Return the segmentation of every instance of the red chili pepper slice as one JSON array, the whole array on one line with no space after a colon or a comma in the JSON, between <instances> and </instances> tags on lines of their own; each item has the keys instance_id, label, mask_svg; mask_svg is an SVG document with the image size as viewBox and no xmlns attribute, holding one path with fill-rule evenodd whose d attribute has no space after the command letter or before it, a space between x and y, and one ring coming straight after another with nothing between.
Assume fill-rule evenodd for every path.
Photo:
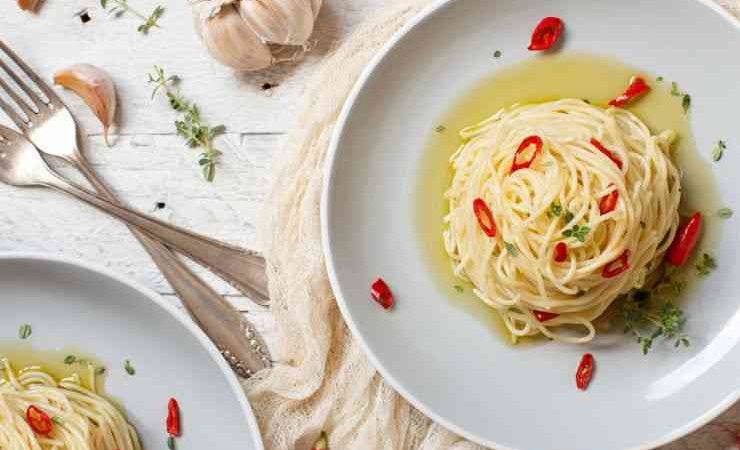
<instances>
[{"instance_id":1,"label":"red chili pepper slice","mask_svg":"<svg viewBox=\"0 0 740 450\"><path fill-rule=\"evenodd\" d=\"M530 136L524 139L518 148L514 156L510 173L516 172L517 170L529 168L535 159L541 152L543 145L543 139L536 135L534 136ZM532 155L528 160L521 162L517 162L518 157L532 145L535 145L535 150Z\"/></svg>"},{"instance_id":2,"label":"red chili pepper slice","mask_svg":"<svg viewBox=\"0 0 740 450\"><path fill-rule=\"evenodd\" d=\"M48 415L43 411L34 405L30 405L26 411L26 421L36 434L47 436L52 432L53 427L53 423Z\"/></svg>"},{"instance_id":3,"label":"red chili pepper slice","mask_svg":"<svg viewBox=\"0 0 740 450\"><path fill-rule=\"evenodd\" d=\"M168 404L168 414L166 420L166 427L168 435L172 437L180 437L180 417L179 406L177 400L173 398L170 398Z\"/></svg>"},{"instance_id":4,"label":"red chili pepper slice","mask_svg":"<svg viewBox=\"0 0 740 450\"><path fill-rule=\"evenodd\" d=\"M374 300L381 305L385 309L387 310L393 307L394 301L393 294L388 286L382 278L378 278L371 286L371 294Z\"/></svg>"},{"instance_id":5,"label":"red chili pepper slice","mask_svg":"<svg viewBox=\"0 0 740 450\"><path fill-rule=\"evenodd\" d=\"M533 311L536 319L540 322L546 322L555 318L559 316L559 314L555 313L548 312L536 310Z\"/></svg>"},{"instance_id":6,"label":"red chili pepper slice","mask_svg":"<svg viewBox=\"0 0 740 450\"><path fill-rule=\"evenodd\" d=\"M576 376L576 385L579 390L586 390L593 376L595 364L594 358L592 354L586 352L582 358L577 369Z\"/></svg>"},{"instance_id":7,"label":"red chili pepper slice","mask_svg":"<svg viewBox=\"0 0 740 450\"><path fill-rule=\"evenodd\" d=\"M473 203L474 213L481 228L488 237L495 237L497 233L497 227L492 213L485 201L480 198L476 198Z\"/></svg>"},{"instance_id":8,"label":"red chili pepper slice","mask_svg":"<svg viewBox=\"0 0 740 450\"><path fill-rule=\"evenodd\" d=\"M533 51L542 51L550 49L557 41L563 32L564 26L562 20L556 17L545 17L535 28L533 32L528 50Z\"/></svg>"},{"instance_id":9,"label":"red chili pepper slice","mask_svg":"<svg viewBox=\"0 0 740 450\"><path fill-rule=\"evenodd\" d=\"M629 261L630 251L625 249L625 252L618 258L605 266L602 271L602 276L605 278L613 278L627 271L630 267Z\"/></svg>"},{"instance_id":10,"label":"red chili pepper slice","mask_svg":"<svg viewBox=\"0 0 740 450\"><path fill-rule=\"evenodd\" d=\"M701 232L702 224L702 213L695 213L688 221L679 228L674 240L668 250L666 256L666 261L673 266L681 266L685 264L691 255L698 241Z\"/></svg>"},{"instance_id":11,"label":"red chili pepper slice","mask_svg":"<svg viewBox=\"0 0 740 450\"><path fill-rule=\"evenodd\" d=\"M601 215L604 215L615 210L616 208L619 197L619 191L615 189L601 198L599 205Z\"/></svg>"},{"instance_id":12,"label":"red chili pepper slice","mask_svg":"<svg viewBox=\"0 0 740 450\"><path fill-rule=\"evenodd\" d=\"M568 245L564 242L560 242L555 245L553 255L554 261L560 263L566 261L568 256Z\"/></svg>"},{"instance_id":13,"label":"red chili pepper slice","mask_svg":"<svg viewBox=\"0 0 740 450\"><path fill-rule=\"evenodd\" d=\"M590 143L611 160L615 163L620 170L623 168L623 164L621 160L612 152L606 148L603 144L594 138L592 138Z\"/></svg>"},{"instance_id":14,"label":"red chili pepper slice","mask_svg":"<svg viewBox=\"0 0 740 450\"><path fill-rule=\"evenodd\" d=\"M643 95L650 91L650 87L643 78L638 76L631 79L628 87L623 94L609 102L609 106L619 107L623 107L634 99Z\"/></svg>"}]
</instances>

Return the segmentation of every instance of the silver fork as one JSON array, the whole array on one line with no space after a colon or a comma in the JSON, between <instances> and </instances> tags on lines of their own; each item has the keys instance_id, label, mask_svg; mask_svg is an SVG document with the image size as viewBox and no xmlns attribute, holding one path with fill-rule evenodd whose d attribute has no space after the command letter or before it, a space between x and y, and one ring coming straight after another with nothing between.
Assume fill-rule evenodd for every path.
<instances>
[{"instance_id":1,"label":"silver fork","mask_svg":"<svg viewBox=\"0 0 740 450\"><path fill-rule=\"evenodd\" d=\"M218 347L237 373L245 377L271 364L269 354L262 339L251 324L222 297L196 275L168 248L134 227L130 227L131 232L143 245L182 301L189 313ZM46 100L39 96L0 58L0 66L17 85L24 91L35 107L30 106L4 81L0 78L0 87L6 92L23 114L25 119L0 98L0 106L33 144L48 154L64 159L80 170L101 196L113 202L118 202L113 194L100 179L79 150L77 144L77 128L74 119L63 103L48 85L4 43L0 40L0 49L18 65L46 96ZM246 260L251 264L247 281L240 275L236 281L229 279L259 303L268 301L263 259L253 255ZM22 146L17 136L13 136L12 130L2 127L2 133L6 142ZM213 257L188 254L199 262L211 261ZM227 277L234 270L227 270L218 274ZM241 257L234 260L243 263L245 258ZM251 283L246 288L243 283Z\"/></svg>"},{"instance_id":2,"label":"silver fork","mask_svg":"<svg viewBox=\"0 0 740 450\"><path fill-rule=\"evenodd\" d=\"M97 191L108 198L114 198L108 188L102 183L80 151L78 150L76 124L70 112L50 87L0 39L0 49L13 60L47 97L48 102L39 96L0 58L0 66L25 93L34 105L29 105L19 94L0 78L0 88L4 89L25 117L21 116L6 103L0 100L0 106L25 135L44 153L64 159L79 169L91 183ZM269 303L264 259L253 252L241 248L238 253L219 255L218 259L196 249L185 255L200 263L249 297L257 303L264 306Z\"/></svg>"}]
</instances>

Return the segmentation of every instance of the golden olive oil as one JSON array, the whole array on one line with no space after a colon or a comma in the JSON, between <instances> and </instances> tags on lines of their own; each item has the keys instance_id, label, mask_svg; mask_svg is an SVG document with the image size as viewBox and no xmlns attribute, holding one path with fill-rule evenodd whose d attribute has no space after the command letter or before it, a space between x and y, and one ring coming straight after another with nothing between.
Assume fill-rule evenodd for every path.
<instances>
[{"instance_id":1,"label":"golden olive oil","mask_svg":"<svg viewBox=\"0 0 740 450\"><path fill-rule=\"evenodd\" d=\"M710 249L715 241L720 221L715 212L723 206L711 167L698 153L689 123L691 112L683 110L683 97L672 92L672 79L666 73L664 78L644 72L614 59L586 54L571 54L538 55L499 71L478 83L461 98L435 123L429 124L430 136L420 163L417 190L417 215L420 243L427 257L428 269L433 272L443 294L455 304L490 326L492 331L509 337L508 332L497 314L474 296L471 286L454 277L442 242L443 218L448 213L448 206L443 196L453 178L447 161L462 142L459 136L459 130L488 118L502 108L517 104L540 103L566 98L578 98L605 108L609 101L624 91L633 75L642 75L652 88L651 92L627 108L634 113L656 134L669 129L673 130L680 136L674 147L674 159L683 172L682 183L683 192L682 213L702 211L706 219L701 249ZM712 149L702 149L706 154ZM693 268L693 261L688 267Z\"/></svg>"},{"instance_id":2,"label":"golden olive oil","mask_svg":"<svg viewBox=\"0 0 740 450\"><path fill-rule=\"evenodd\" d=\"M64 348L60 350L40 350L25 342L0 341L0 358L7 358L16 373L28 367L37 366L53 377L58 381L75 375L79 375L82 385L90 389L91 377L90 366L94 368L106 367L100 361L89 355L72 348ZM105 374L98 374L96 378L100 383ZM4 370L0 375L0 379L5 379ZM76 359L71 363L71 355Z\"/></svg>"}]
</instances>

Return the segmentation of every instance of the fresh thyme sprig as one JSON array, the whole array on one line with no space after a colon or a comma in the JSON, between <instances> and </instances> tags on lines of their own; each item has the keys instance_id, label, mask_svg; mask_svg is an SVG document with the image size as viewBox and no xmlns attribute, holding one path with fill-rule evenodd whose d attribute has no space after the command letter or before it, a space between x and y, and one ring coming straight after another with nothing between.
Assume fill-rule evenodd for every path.
<instances>
[{"instance_id":1,"label":"fresh thyme sprig","mask_svg":"<svg viewBox=\"0 0 740 450\"><path fill-rule=\"evenodd\" d=\"M161 18L165 11L164 7L160 5L156 6L149 16L144 15L129 5L127 0L100 0L101 7L109 11L107 12L117 18L128 12L144 21L136 30L146 35L153 28L160 28L158 21Z\"/></svg>"},{"instance_id":2,"label":"fresh thyme sprig","mask_svg":"<svg viewBox=\"0 0 740 450\"><path fill-rule=\"evenodd\" d=\"M686 320L682 310L669 301L664 301L657 311L650 307L652 292L645 290L636 290L628 296L623 303L621 312L624 323L624 332L634 334L642 349L643 354L647 355L652 347L655 340L661 337L665 339L674 341L674 347L684 346L688 347L690 343L688 336L682 331Z\"/></svg>"},{"instance_id":3,"label":"fresh thyme sprig","mask_svg":"<svg viewBox=\"0 0 740 450\"><path fill-rule=\"evenodd\" d=\"M576 224L570 229L563 231L563 236L567 237L571 237L576 239L581 243L585 242L587 236L590 231L590 227L586 226L578 225Z\"/></svg>"},{"instance_id":4,"label":"fresh thyme sprig","mask_svg":"<svg viewBox=\"0 0 740 450\"><path fill-rule=\"evenodd\" d=\"M211 127L205 124L196 105L185 98L174 87L181 79L176 75L167 76L161 66L154 66L153 72L148 75L148 81L155 86L152 93L153 99L160 90L164 92L171 107L183 115L175 123L177 133L185 139L188 146L192 148L199 148L203 150L199 157L199 163L204 177L208 182L212 182L215 176L216 167L218 156L223 153L213 146L213 139L225 132L225 127L221 125Z\"/></svg>"}]
</instances>

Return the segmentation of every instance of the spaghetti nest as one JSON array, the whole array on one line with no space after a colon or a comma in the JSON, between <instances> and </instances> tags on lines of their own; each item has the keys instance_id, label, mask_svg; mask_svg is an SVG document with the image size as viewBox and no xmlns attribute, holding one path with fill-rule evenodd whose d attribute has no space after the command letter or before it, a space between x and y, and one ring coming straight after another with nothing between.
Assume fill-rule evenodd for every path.
<instances>
[{"instance_id":1,"label":"spaghetti nest","mask_svg":"<svg viewBox=\"0 0 740 450\"><path fill-rule=\"evenodd\" d=\"M620 108L603 109L574 98L534 105L515 106L500 111L490 118L460 132L465 142L450 159L454 176L445 197L449 202L449 213L445 218L444 242L456 276L473 283L476 296L499 312L514 338L541 334L560 341L583 343L592 340L596 333L593 323L618 296L644 284L647 277L660 263L674 236L679 222L678 208L681 196L680 173L670 158L670 147L676 136L671 130L656 136L633 114Z\"/></svg>"},{"instance_id":2,"label":"spaghetti nest","mask_svg":"<svg viewBox=\"0 0 740 450\"><path fill-rule=\"evenodd\" d=\"M96 376L93 368L89 367L91 388L84 387L78 375L58 381L39 367L28 367L16 374L7 358L0 358L0 449L23 450L141 450L139 439L135 430L115 405L95 392Z\"/></svg>"}]
</instances>

